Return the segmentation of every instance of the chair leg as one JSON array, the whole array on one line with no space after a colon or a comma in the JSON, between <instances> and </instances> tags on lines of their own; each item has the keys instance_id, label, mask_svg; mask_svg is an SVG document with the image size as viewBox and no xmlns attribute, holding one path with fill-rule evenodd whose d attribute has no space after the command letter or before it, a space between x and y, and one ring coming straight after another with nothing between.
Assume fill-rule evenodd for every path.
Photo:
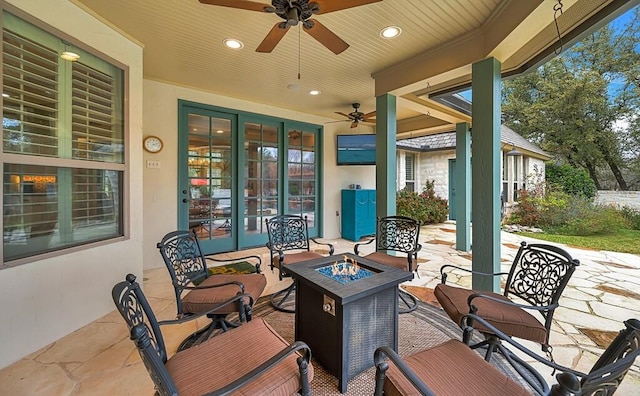
<instances>
[{"instance_id":1,"label":"chair leg","mask_svg":"<svg viewBox=\"0 0 640 396\"><path fill-rule=\"evenodd\" d=\"M417 309L418 303L416 298L412 295L399 289L399 313L402 314L411 312Z\"/></svg>"},{"instance_id":2,"label":"chair leg","mask_svg":"<svg viewBox=\"0 0 640 396\"><path fill-rule=\"evenodd\" d=\"M226 315L210 315L211 323L203 328L198 330L187 337L182 341L178 347L177 351L187 349L200 343L212 337L215 330L221 330L221 332L225 332L229 330L229 328L238 328L242 323L232 322L226 319Z\"/></svg>"},{"instance_id":3,"label":"chair leg","mask_svg":"<svg viewBox=\"0 0 640 396\"><path fill-rule=\"evenodd\" d=\"M283 312L291 313L295 313L295 306L293 309L284 307L287 303L287 299L291 296L291 294L295 289L295 284L291 284L290 286L284 289L272 294L270 300L273 307L277 310Z\"/></svg>"}]
</instances>

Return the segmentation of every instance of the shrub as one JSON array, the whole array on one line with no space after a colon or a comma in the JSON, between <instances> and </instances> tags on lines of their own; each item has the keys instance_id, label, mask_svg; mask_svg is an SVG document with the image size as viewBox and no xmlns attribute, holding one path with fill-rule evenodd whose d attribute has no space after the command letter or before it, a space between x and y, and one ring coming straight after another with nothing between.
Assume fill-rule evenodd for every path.
<instances>
[{"instance_id":1,"label":"shrub","mask_svg":"<svg viewBox=\"0 0 640 396\"><path fill-rule=\"evenodd\" d=\"M566 193L575 196L581 196L589 198L593 198L597 191L595 184L586 170L574 168L567 164L559 165L550 162L546 164L546 180L549 185L556 186Z\"/></svg>"},{"instance_id":2,"label":"shrub","mask_svg":"<svg viewBox=\"0 0 640 396\"><path fill-rule=\"evenodd\" d=\"M396 202L398 215L406 216L417 220L421 225L441 223L447 220L448 212L448 204L447 200L437 196L434 189L435 181L427 181L423 190L420 194L406 190L401 190L397 192Z\"/></svg>"},{"instance_id":3,"label":"shrub","mask_svg":"<svg viewBox=\"0 0 640 396\"><path fill-rule=\"evenodd\" d=\"M640 211L632 208L628 206L624 206L619 210L628 223L628 226L635 230L640 230Z\"/></svg>"},{"instance_id":4,"label":"shrub","mask_svg":"<svg viewBox=\"0 0 640 396\"><path fill-rule=\"evenodd\" d=\"M580 208L579 212L575 213L576 217L569 217L557 230L558 233L566 235L574 235L583 236L605 234L609 233L614 230L625 228L626 220L621 211L609 206L595 205L591 205L591 207L584 207Z\"/></svg>"}]
</instances>

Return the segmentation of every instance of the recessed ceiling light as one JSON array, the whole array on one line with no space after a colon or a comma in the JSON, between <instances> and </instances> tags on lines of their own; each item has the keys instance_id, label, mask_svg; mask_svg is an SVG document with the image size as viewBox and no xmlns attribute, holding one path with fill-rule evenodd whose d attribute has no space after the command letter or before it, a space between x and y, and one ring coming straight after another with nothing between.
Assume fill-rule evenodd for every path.
<instances>
[{"instance_id":1,"label":"recessed ceiling light","mask_svg":"<svg viewBox=\"0 0 640 396\"><path fill-rule=\"evenodd\" d=\"M78 54L70 51L64 51L60 56L62 59L74 62L78 60L80 57Z\"/></svg>"},{"instance_id":2,"label":"recessed ceiling light","mask_svg":"<svg viewBox=\"0 0 640 396\"><path fill-rule=\"evenodd\" d=\"M222 130L217 130L216 133L221 134L225 132Z\"/></svg>"},{"instance_id":3,"label":"recessed ceiling light","mask_svg":"<svg viewBox=\"0 0 640 396\"><path fill-rule=\"evenodd\" d=\"M244 46L242 42L238 40L234 39L226 39L222 42L229 48L234 49L240 49Z\"/></svg>"},{"instance_id":4,"label":"recessed ceiling light","mask_svg":"<svg viewBox=\"0 0 640 396\"><path fill-rule=\"evenodd\" d=\"M308 92L310 93L308 94L315 96L321 94L321 91L317 90L312 90Z\"/></svg>"},{"instance_id":5,"label":"recessed ceiling light","mask_svg":"<svg viewBox=\"0 0 640 396\"><path fill-rule=\"evenodd\" d=\"M10 98L10 95L6 93L2 93L2 97L8 98L9 96Z\"/></svg>"},{"instance_id":6,"label":"recessed ceiling light","mask_svg":"<svg viewBox=\"0 0 640 396\"><path fill-rule=\"evenodd\" d=\"M401 34L402 30L400 27L396 26L390 26L383 28L380 32L380 36L387 39L391 38L395 38Z\"/></svg>"}]
</instances>

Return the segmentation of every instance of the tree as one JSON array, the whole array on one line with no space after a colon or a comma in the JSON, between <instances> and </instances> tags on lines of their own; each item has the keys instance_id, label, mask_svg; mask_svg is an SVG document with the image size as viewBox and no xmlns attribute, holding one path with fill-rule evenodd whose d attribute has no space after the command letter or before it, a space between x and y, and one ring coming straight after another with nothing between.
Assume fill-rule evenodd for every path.
<instances>
[{"instance_id":1,"label":"tree","mask_svg":"<svg viewBox=\"0 0 640 396\"><path fill-rule=\"evenodd\" d=\"M628 185L623 172L639 168L640 138L638 131L640 123L637 119L640 101L640 9L636 8L628 22L619 30L610 25L602 28L533 72L504 82L503 97L503 123L535 142L561 162L586 170L598 189L602 186L598 173L605 166L621 190L628 190Z\"/></svg>"}]
</instances>

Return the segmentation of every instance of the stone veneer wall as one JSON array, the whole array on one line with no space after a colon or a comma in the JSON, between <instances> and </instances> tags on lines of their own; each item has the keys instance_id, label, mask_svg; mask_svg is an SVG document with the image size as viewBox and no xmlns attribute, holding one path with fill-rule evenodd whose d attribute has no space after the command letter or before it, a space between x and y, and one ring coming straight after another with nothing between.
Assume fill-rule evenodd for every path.
<instances>
[{"instance_id":1,"label":"stone veneer wall","mask_svg":"<svg viewBox=\"0 0 640 396\"><path fill-rule=\"evenodd\" d=\"M640 191L603 191L601 190L597 192L595 199L597 203L609 205L613 205L618 207L622 207L626 206L635 209L640 210Z\"/></svg>"},{"instance_id":2,"label":"stone veneer wall","mask_svg":"<svg viewBox=\"0 0 640 396\"><path fill-rule=\"evenodd\" d=\"M417 184L416 188L417 192L421 192L426 182L429 180L434 180L434 189L437 196L444 198L448 200L449 184L449 160L455 158L455 150L448 150L446 151L441 151L421 153L418 155L417 176Z\"/></svg>"}]
</instances>

